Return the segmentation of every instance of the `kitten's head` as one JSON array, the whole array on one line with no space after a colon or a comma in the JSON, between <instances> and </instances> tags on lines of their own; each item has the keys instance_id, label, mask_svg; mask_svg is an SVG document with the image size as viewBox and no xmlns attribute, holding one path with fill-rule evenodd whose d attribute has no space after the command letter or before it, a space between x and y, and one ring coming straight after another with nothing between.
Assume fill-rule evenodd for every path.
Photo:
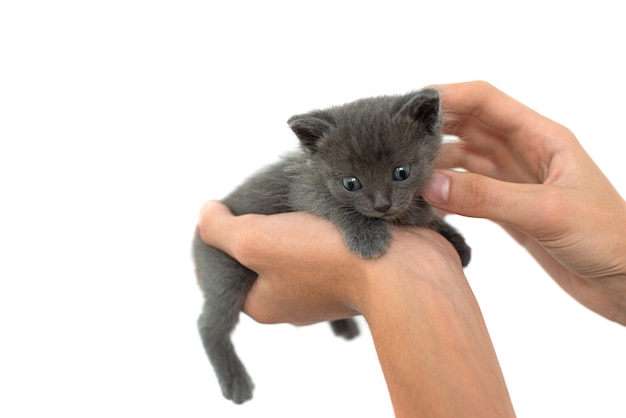
<instances>
[{"instance_id":1,"label":"kitten's head","mask_svg":"<svg viewBox=\"0 0 626 418\"><path fill-rule=\"evenodd\" d=\"M402 215L419 195L430 174L441 143L440 132L441 119L439 95L435 89L424 89L404 96L387 96L363 99L340 106L294 116L288 122L308 156L307 167L302 167L309 173L318 177L339 206L356 210L366 216L392 220Z\"/></svg>"}]
</instances>

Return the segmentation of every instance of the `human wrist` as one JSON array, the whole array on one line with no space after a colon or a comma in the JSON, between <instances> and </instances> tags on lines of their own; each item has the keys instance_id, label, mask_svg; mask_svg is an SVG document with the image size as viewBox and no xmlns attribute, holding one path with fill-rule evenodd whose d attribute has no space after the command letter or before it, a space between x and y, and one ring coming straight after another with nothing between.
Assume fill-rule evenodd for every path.
<instances>
[{"instance_id":1,"label":"human wrist","mask_svg":"<svg viewBox=\"0 0 626 418\"><path fill-rule=\"evenodd\" d=\"M459 257L449 242L436 232L424 229L395 230L393 240L387 253L379 258L371 260L366 260L361 264L362 270L362 280L353 294L355 307L367 320L369 315L375 315L378 309L388 309L394 300L384 300L381 295L391 298L402 295L407 286L414 287L424 286L433 287L438 287L448 280L465 280Z\"/></svg>"},{"instance_id":2,"label":"human wrist","mask_svg":"<svg viewBox=\"0 0 626 418\"><path fill-rule=\"evenodd\" d=\"M512 416L513 414L505 384L482 315L465 277L460 261L447 241L436 234L428 232L414 237L406 236L395 239L388 252L369 266L363 284L364 288L361 312L369 325L394 408L396 416ZM442 402L431 402L440 398Z\"/></svg>"}]
</instances>

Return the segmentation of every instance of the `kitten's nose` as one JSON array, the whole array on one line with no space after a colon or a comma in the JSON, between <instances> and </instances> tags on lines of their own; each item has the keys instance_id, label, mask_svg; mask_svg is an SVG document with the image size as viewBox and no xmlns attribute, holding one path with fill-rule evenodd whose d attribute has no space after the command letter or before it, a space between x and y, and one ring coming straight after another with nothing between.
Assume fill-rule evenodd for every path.
<instances>
[{"instance_id":1,"label":"kitten's nose","mask_svg":"<svg viewBox=\"0 0 626 418\"><path fill-rule=\"evenodd\" d=\"M374 209L379 212L381 213L385 213L391 208L391 204L389 201L383 200L385 201L376 202L375 206L374 204Z\"/></svg>"}]
</instances>

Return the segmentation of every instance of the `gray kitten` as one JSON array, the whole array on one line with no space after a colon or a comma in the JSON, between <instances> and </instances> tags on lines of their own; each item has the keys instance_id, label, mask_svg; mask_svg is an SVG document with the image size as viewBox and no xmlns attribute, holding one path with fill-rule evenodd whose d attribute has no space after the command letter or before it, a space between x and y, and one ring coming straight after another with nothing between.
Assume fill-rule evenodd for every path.
<instances>
[{"instance_id":1,"label":"gray kitten","mask_svg":"<svg viewBox=\"0 0 626 418\"><path fill-rule=\"evenodd\" d=\"M389 225L410 225L428 227L440 233L454 245L464 267L469 263L470 250L461 235L433 212L431 208L420 196L440 148L441 111L438 92L433 89L424 89L405 95L362 99L340 106L291 117L287 122L300 141L300 149L254 175L223 200L235 215L250 213L267 214L295 211L306 211L328 219L340 228L348 248L363 258L373 258L385 253L391 237ZM199 331L207 354L217 376L224 396L236 403L242 403L252 398L253 384L244 366L236 354L231 340L246 294L258 275L224 253L203 243L196 230L193 251L199 283L205 298L203 310L198 320ZM336 335L351 339L360 333L353 318L330 322Z\"/></svg>"}]
</instances>

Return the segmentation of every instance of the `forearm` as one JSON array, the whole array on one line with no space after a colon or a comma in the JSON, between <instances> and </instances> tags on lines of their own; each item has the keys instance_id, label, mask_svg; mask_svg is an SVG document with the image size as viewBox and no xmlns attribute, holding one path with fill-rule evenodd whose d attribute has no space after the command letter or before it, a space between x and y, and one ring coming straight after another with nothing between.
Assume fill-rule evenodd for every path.
<instances>
[{"instance_id":1,"label":"forearm","mask_svg":"<svg viewBox=\"0 0 626 418\"><path fill-rule=\"evenodd\" d=\"M332 224L304 213L292 213L268 216L252 215L233 217L223 205L213 204L205 206L202 228L205 243L218 246L260 275L248 295L243 309L256 320L269 323L289 322L303 324L346 317L359 311L368 321L397 416L402 417L425 416L429 417L514 416L503 377L479 308L465 278L458 255L450 243L433 230L416 228L394 228L391 243L386 253L379 258L363 260L347 250L342 236Z\"/></svg>"},{"instance_id":2,"label":"forearm","mask_svg":"<svg viewBox=\"0 0 626 418\"><path fill-rule=\"evenodd\" d=\"M388 267L383 274L374 274L367 282L369 298L365 298L363 313L370 327L394 408L397 417L435 416L466 417L477 416L486 417L491 416L498 417L515 416L499 365L479 308L460 266L434 264L423 268L418 265L409 271L405 262L401 268Z\"/></svg>"}]
</instances>

